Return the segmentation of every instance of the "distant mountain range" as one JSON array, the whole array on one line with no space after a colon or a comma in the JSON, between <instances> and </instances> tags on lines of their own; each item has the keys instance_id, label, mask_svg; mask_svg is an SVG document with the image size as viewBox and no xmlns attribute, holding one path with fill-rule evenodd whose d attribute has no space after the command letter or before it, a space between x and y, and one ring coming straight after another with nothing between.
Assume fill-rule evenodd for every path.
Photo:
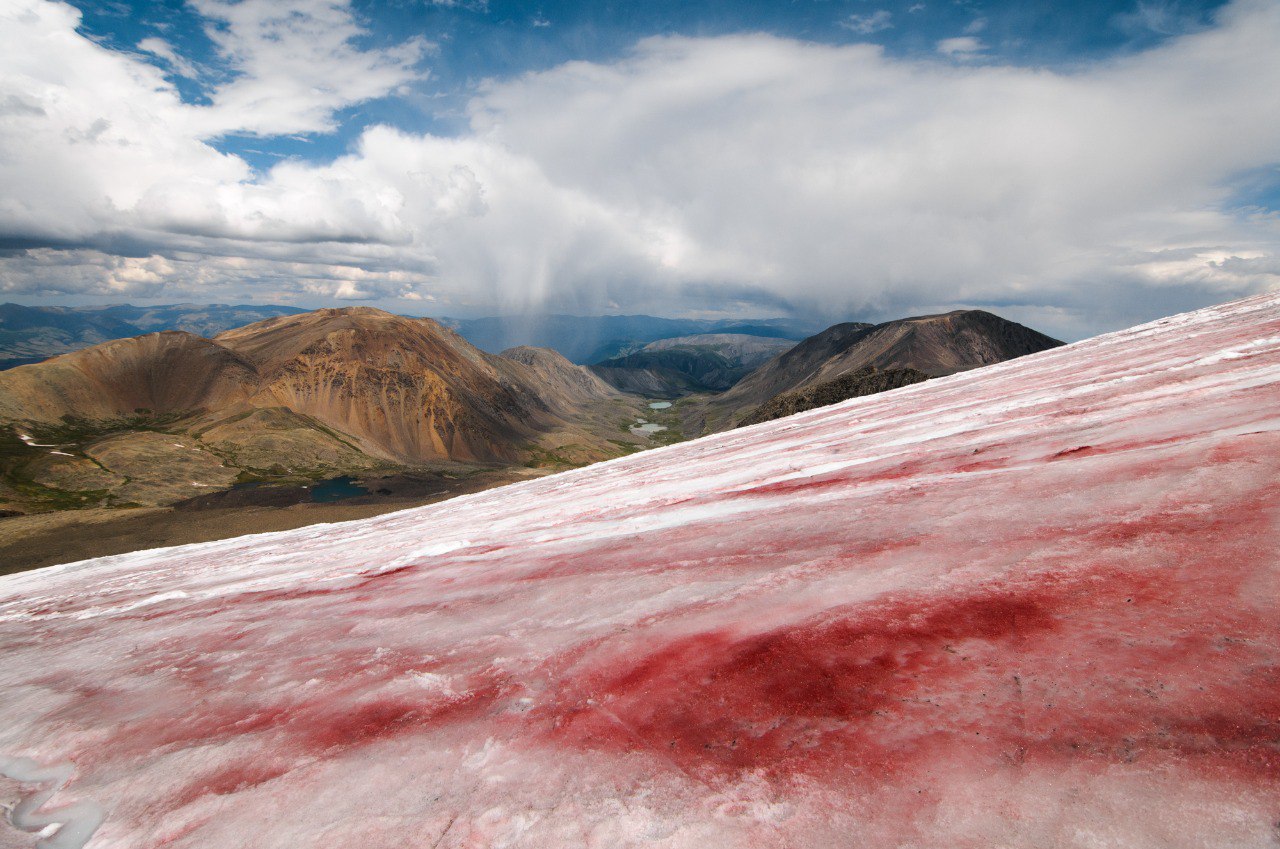
<instances>
[{"instance_id":1,"label":"distant mountain range","mask_svg":"<svg viewBox=\"0 0 1280 849\"><path fill-rule=\"evenodd\" d=\"M103 342L156 331L177 330L208 337L229 329L276 316L298 314L306 310L285 306L176 304L148 307L125 305L100 307L25 306L6 302L0 305L0 370L31 363Z\"/></svg>"},{"instance_id":2,"label":"distant mountain range","mask_svg":"<svg viewBox=\"0 0 1280 849\"><path fill-rule=\"evenodd\" d=\"M110 340L158 331L179 330L207 337L271 317L304 313L304 309L277 305L210 305L182 304L142 307L127 305L98 307L26 306L9 303L0 305L0 370L34 362ZM461 319L443 318L436 320L487 353L497 353L517 346L551 347L576 364L589 364L636 351L655 340L706 333L730 333L797 341L821 330L822 325L809 321L790 319L731 320L668 319L643 315L590 317L561 315Z\"/></svg>"},{"instance_id":3,"label":"distant mountain range","mask_svg":"<svg viewBox=\"0 0 1280 849\"><path fill-rule=\"evenodd\" d=\"M798 341L822 330L824 325L813 321L796 319L724 320L676 319L641 315L587 317L563 315L545 315L522 317L496 317L467 320L440 318L441 323L454 329L477 347L494 353L516 346L532 346L552 348L576 364L593 364L633 353L658 340L705 334L733 334Z\"/></svg>"}]
</instances>

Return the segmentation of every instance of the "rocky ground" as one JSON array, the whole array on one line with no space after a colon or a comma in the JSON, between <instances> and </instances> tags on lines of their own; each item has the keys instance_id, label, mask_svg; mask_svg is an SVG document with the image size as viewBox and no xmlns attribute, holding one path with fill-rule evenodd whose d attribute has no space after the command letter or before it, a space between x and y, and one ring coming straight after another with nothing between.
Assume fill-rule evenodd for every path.
<instances>
[{"instance_id":1,"label":"rocky ground","mask_svg":"<svg viewBox=\"0 0 1280 849\"><path fill-rule=\"evenodd\" d=\"M37 513L0 519L0 575L90 558L156 548L204 542L250 534L289 530L305 526L367 518L547 474L551 470L526 468L480 471L467 475L408 473L356 479L370 493L332 503L312 503L307 488L297 484L276 484L208 493L174 505L131 508L94 508Z\"/></svg>"}]
</instances>

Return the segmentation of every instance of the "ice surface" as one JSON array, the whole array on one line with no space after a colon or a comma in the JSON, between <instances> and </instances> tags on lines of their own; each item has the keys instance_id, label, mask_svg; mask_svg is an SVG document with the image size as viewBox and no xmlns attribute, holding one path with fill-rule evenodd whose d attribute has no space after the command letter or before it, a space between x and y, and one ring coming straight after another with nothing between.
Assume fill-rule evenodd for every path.
<instances>
[{"instance_id":1,"label":"ice surface","mask_svg":"<svg viewBox=\"0 0 1280 849\"><path fill-rule=\"evenodd\" d=\"M1266 296L1190 314L1018 360L583 469L373 519L87 561L0 579L0 754L7 764L75 764L67 786L0 783L12 800L55 789L47 805L97 805L107 816L87 844L95 849L326 847L1275 847L1280 802L1280 297ZM11 831L0 845L30 846L38 838Z\"/></svg>"},{"instance_id":2,"label":"ice surface","mask_svg":"<svg viewBox=\"0 0 1280 849\"><path fill-rule=\"evenodd\" d=\"M81 800L70 805L48 806L50 801L75 774L74 764L66 763L45 767L28 758L0 758L0 777L9 778L37 788L17 801L7 812L7 819L11 825L23 831L38 833L42 838L35 842L36 849L80 849L102 822L102 810L91 800Z\"/></svg>"}]
</instances>

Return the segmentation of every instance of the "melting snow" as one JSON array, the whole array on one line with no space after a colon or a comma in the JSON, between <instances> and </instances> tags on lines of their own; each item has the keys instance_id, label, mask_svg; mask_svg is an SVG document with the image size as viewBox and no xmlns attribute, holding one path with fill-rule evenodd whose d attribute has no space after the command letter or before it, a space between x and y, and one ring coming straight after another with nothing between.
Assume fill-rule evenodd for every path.
<instances>
[{"instance_id":1,"label":"melting snow","mask_svg":"<svg viewBox=\"0 0 1280 849\"><path fill-rule=\"evenodd\" d=\"M1165 847L1274 845L1280 787L1280 297L1267 296L1200 311L1027 358L553 476L372 519L106 558L0 578L0 644L4 645L0 773L39 785L40 801L73 806L14 823L28 830L66 822L49 839L59 846L88 847L645 847Z\"/></svg>"}]
</instances>

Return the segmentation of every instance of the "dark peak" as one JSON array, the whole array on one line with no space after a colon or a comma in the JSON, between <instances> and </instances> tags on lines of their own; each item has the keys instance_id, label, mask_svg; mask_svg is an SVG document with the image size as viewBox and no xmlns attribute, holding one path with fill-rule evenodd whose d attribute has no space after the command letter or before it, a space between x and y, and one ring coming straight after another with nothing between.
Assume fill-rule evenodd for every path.
<instances>
[{"instance_id":1,"label":"dark peak","mask_svg":"<svg viewBox=\"0 0 1280 849\"><path fill-rule=\"evenodd\" d=\"M926 324L931 323L948 324L974 324L984 326L992 326L997 325L1013 327L1025 327L1025 326L983 309L958 309L943 313L907 317L884 322L877 326L881 327L893 325L908 324Z\"/></svg>"}]
</instances>

